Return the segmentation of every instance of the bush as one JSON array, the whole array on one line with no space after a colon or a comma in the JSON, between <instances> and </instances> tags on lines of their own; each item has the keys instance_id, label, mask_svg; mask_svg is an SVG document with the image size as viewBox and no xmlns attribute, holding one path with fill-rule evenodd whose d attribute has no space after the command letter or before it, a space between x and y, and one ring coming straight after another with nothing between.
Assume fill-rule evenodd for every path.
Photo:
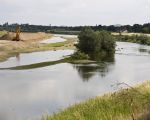
<instances>
[{"instance_id":1,"label":"bush","mask_svg":"<svg viewBox=\"0 0 150 120\"><path fill-rule=\"evenodd\" d=\"M149 37L145 35L141 35L137 36L137 41L138 41L142 44L146 44L146 43L149 39Z\"/></svg>"},{"instance_id":2,"label":"bush","mask_svg":"<svg viewBox=\"0 0 150 120\"><path fill-rule=\"evenodd\" d=\"M96 56L96 54L104 54L105 52L105 55L112 53L113 55L115 51L115 41L111 34L105 31L96 32L94 31L89 27L85 27L81 32L78 37L79 39L79 43L77 45L78 50L82 52L83 53L88 54L88 55L92 60L93 56Z\"/></svg>"},{"instance_id":3,"label":"bush","mask_svg":"<svg viewBox=\"0 0 150 120\"><path fill-rule=\"evenodd\" d=\"M80 33L78 37L79 39L79 43L77 44L77 48L82 52L87 54L91 53L95 51L96 34L91 28L87 27L83 29Z\"/></svg>"},{"instance_id":4,"label":"bush","mask_svg":"<svg viewBox=\"0 0 150 120\"><path fill-rule=\"evenodd\" d=\"M150 39L146 41L146 45L150 45Z\"/></svg>"},{"instance_id":5,"label":"bush","mask_svg":"<svg viewBox=\"0 0 150 120\"><path fill-rule=\"evenodd\" d=\"M71 57L72 59L77 60L82 60L89 59L89 56L86 54L79 51L75 52Z\"/></svg>"}]
</instances>

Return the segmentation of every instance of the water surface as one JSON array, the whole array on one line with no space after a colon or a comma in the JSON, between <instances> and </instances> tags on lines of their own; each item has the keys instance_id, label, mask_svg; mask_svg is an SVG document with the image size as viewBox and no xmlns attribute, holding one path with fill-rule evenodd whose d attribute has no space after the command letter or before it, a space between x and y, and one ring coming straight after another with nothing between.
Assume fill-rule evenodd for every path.
<instances>
[{"instance_id":1,"label":"water surface","mask_svg":"<svg viewBox=\"0 0 150 120\"><path fill-rule=\"evenodd\" d=\"M16 57L12 57L7 60L8 61L0 62L0 68L5 68L18 66L25 65L33 64L43 62L50 61L54 61L62 59L66 56L70 55L74 53L74 50L60 50L52 51L53 50L49 51L36 52L30 53L23 53L19 54L18 52L18 55Z\"/></svg>"},{"instance_id":2,"label":"water surface","mask_svg":"<svg viewBox=\"0 0 150 120\"><path fill-rule=\"evenodd\" d=\"M67 107L72 104L83 101L87 99L92 98L98 95L102 95L105 93L112 92L120 89L120 87L126 87L125 85L117 86L117 83L126 83L130 85L134 85L150 79L150 60L149 47L131 43L118 42L116 50L115 61L111 62L100 62L96 64L90 64L86 65L82 64L75 65L67 63L63 63L59 64L35 69L25 70L0 70L0 120L34 120L39 118L43 115L47 114L51 114L60 110ZM46 61L55 60L60 58L64 55L72 54L72 51L66 51L68 52L61 51L49 52L47 53L37 53L39 55L34 55L35 53L23 55L22 54L21 59L16 58L18 61L18 63L15 62L15 58L11 58L7 61L3 63L0 63L0 66L3 67L15 65L20 65Z\"/></svg>"},{"instance_id":3,"label":"water surface","mask_svg":"<svg viewBox=\"0 0 150 120\"><path fill-rule=\"evenodd\" d=\"M54 43L63 42L67 41L67 40L61 37L55 37L54 35L54 37L47 39L46 39L42 41L39 42L43 44L47 44Z\"/></svg>"},{"instance_id":4,"label":"water surface","mask_svg":"<svg viewBox=\"0 0 150 120\"><path fill-rule=\"evenodd\" d=\"M48 44L53 43L64 42L68 40L65 38L76 38L77 40L77 36L75 35L66 35L54 34L54 36L52 38L41 41L39 42L43 44Z\"/></svg>"},{"instance_id":5,"label":"water surface","mask_svg":"<svg viewBox=\"0 0 150 120\"><path fill-rule=\"evenodd\" d=\"M54 34L55 37L59 37L68 38L77 38L77 35L71 35L59 34Z\"/></svg>"}]
</instances>

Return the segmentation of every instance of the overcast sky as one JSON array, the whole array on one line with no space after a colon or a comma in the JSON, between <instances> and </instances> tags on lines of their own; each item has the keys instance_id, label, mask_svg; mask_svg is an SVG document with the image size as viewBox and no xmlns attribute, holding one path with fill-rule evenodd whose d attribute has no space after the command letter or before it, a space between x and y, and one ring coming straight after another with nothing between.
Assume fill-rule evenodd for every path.
<instances>
[{"instance_id":1,"label":"overcast sky","mask_svg":"<svg viewBox=\"0 0 150 120\"><path fill-rule=\"evenodd\" d=\"M48 24L55 25L93 25L100 24L104 25L119 24L132 24L137 23L141 24L145 23L150 22L150 0L0 0L0 24L5 23L3 22L16 23L24 23L35 24L50 25Z\"/></svg>"}]
</instances>

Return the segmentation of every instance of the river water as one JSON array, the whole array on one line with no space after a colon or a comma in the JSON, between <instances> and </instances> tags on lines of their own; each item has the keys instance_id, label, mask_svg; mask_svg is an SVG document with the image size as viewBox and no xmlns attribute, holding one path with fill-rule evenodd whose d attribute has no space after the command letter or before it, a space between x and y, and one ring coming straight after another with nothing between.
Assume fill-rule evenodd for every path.
<instances>
[{"instance_id":1,"label":"river water","mask_svg":"<svg viewBox=\"0 0 150 120\"><path fill-rule=\"evenodd\" d=\"M72 38L77 39L77 36L75 35L66 35L54 34L54 36L52 38L41 41L40 43L44 44L53 43L59 42L63 42L68 41L64 38Z\"/></svg>"},{"instance_id":2,"label":"river water","mask_svg":"<svg viewBox=\"0 0 150 120\"><path fill-rule=\"evenodd\" d=\"M76 65L67 63L63 63L34 69L22 70L0 70L0 120L35 120L40 119L43 115L52 114L53 112L57 112L71 105L94 97L100 95L118 90L123 87L126 87L126 85L122 84L118 87L119 83L125 83L132 86L142 82L150 79L150 47L137 44L130 43L118 42L117 44L115 58L114 62L100 62L102 63L84 65L82 64ZM4 62L0 63L0 68L22 65L26 65L30 64L56 60L63 58L65 56L73 53L73 51L67 50L60 50L58 51L53 51L39 52L24 54L20 54L17 56L11 58Z\"/></svg>"}]
</instances>

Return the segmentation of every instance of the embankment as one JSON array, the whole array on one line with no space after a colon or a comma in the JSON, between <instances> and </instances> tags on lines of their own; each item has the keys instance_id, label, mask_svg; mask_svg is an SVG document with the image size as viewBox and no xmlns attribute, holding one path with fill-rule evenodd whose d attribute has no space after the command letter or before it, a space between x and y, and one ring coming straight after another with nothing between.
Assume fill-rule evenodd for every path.
<instances>
[{"instance_id":1,"label":"embankment","mask_svg":"<svg viewBox=\"0 0 150 120\"><path fill-rule=\"evenodd\" d=\"M150 82L147 82L143 84L133 88L131 87L127 89L123 90L120 91L112 94L108 94L101 97L96 97L95 99L91 99L83 103L78 104L74 105L69 108L64 110L61 112L57 114L51 115L53 116L48 116L44 118L41 119L44 120L149 120L150 116L150 102L149 104L150 98Z\"/></svg>"}]
</instances>

